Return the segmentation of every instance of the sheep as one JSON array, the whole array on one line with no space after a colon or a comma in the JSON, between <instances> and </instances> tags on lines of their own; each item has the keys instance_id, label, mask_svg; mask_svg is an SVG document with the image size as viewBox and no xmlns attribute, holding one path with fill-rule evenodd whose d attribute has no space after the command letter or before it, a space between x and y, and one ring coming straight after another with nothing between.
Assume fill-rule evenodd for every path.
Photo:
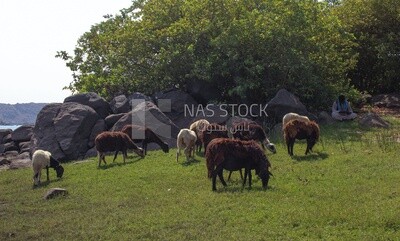
<instances>
[{"instance_id":1,"label":"sheep","mask_svg":"<svg viewBox=\"0 0 400 241\"><path fill-rule=\"evenodd\" d=\"M197 137L196 144L196 150L199 152L201 152L202 146L201 138L200 137L201 133L206 127L206 126L210 124L207 120L203 119L201 119L194 122L190 125L189 129L195 132Z\"/></svg>"},{"instance_id":2,"label":"sheep","mask_svg":"<svg viewBox=\"0 0 400 241\"><path fill-rule=\"evenodd\" d=\"M101 161L102 159L105 165L107 164L105 160L105 153L108 152L115 151L113 162L115 160L119 151L123 152L123 159L124 163L127 156L127 149L133 149L133 151L141 157L144 157L144 152L142 148L137 147L137 145L132 141L128 135L122 132L115 132L105 131L96 136L95 141L95 146L98 154L99 162L98 167L100 167Z\"/></svg>"},{"instance_id":3,"label":"sheep","mask_svg":"<svg viewBox=\"0 0 400 241\"><path fill-rule=\"evenodd\" d=\"M253 140L261 143L262 148L265 149L265 147L270 151L273 153L276 153L276 149L274 144L269 141L264 130L259 124L255 123L242 122L238 122L233 124L231 131L232 133L232 137L237 139L244 140ZM231 171L228 176L228 181L229 181L231 177L232 171ZM239 169L240 173L241 179L243 179L242 171L240 170Z\"/></svg>"},{"instance_id":4,"label":"sheep","mask_svg":"<svg viewBox=\"0 0 400 241\"><path fill-rule=\"evenodd\" d=\"M306 116L300 115L296 113L291 112L286 114L285 114L282 119L282 130L286 124L291 120L298 119L296 120L301 120L307 122L311 120Z\"/></svg>"},{"instance_id":5,"label":"sheep","mask_svg":"<svg viewBox=\"0 0 400 241\"><path fill-rule=\"evenodd\" d=\"M227 185L223 177L223 169L230 171L236 171L245 168L245 175L243 185L244 186L246 182L247 174L249 177L249 186L251 189L251 169L255 169L256 173L261 179L263 188L267 188L270 175L273 175L268 171L271 165L264 152L258 144L254 141L243 141L234 139L222 138L216 138L211 141L208 146L206 152L206 160L208 172L208 177L212 179L212 190L216 192L216 176L218 175L220 180L225 187Z\"/></svg>"},{"instance_id":6,"label":"sheep","mask_svg":"<svg viewBox=\"0 0 400 241\"><path fill-rule=\"evenodd\" d=\"M34 185L36 186L40 184L41 172L42 169L46 168L47 180L48 182L49 180L49 167L53 168L56 171L58 179L62 177L64 172L64 168L60 165L59 161L52 157L51 153L47 151L41 150L39 149L34 152L32 156L32 165L34 174L33 177Z\"/></svg>"},{"instance_id":7,"label":"sheep","mask_svg":"<svg viewBox=\"0 0 400 241\"><path fill-rule=\"evenodd\" d=\"M269 141L264 130L260 125L252 123L241 122L239 123L234 124L232 131L232 136L241 140L252 140L260 142L264 150L265 147L270 151L273 153L276 153L276 149L274 144Z\"/></svg>"},{"instance_id":8,"label":"sheep","mask_svg":"<svg viewBox=\"0 0 400 241\"><path fill-rule=\"evenodd\" d=\"M293 157L293 147L296 139L300 140L303 139L307 139L307 146L305 154L306 155L311 151L313 147L319 139L320 131L319 127L317 123L313 121L306 122L299 120L290 120L284 127L283 131L284 137L288 150L288 154Z\"/></svg>"},{"instance_id":9,"label":"sheep","mask_svg":"<svg viewBox=\"0 0 400 241\"><path fill-rule=\"evenodd\" d=\"M206 149L211 140L215 139L216 138L228 138L228 131L226 127L215 123L211 123L213 124L206 125L203 131L200 132L200 134L201 142L202 142L204 146L204 150L206 151Z\"/></svg>"},{"instance_id":10,"label":"sheep","mask_svg":"<svg viewBox=\"0 0 400 241\"><path fill-rule=\"evenodd\" d=\"M150 143L155 143L159 145L165 153L169 153L169 148L168 144L162 141L159 136L158 136L149 128L136 125L126 125L122 128L121 132L123 132L127 134L132 140L132 141L136 143L141 141L142 143L142 147L144 151L145 156L147 153L147 144ZM135 133L138 133L142 134L142 137L135 136Z\"/></svg>"},{"instance_id":11,"label":"sheep","mask_svg":"<svg viewBox=\"0 0 400 241\"><path fill-rule=\"evenodd\" d=\"M176 160L178 163L178 158L180 154L181 149L184 149L185 157L186 155L186 160L189 161L189 158L193 155L194 157L194 151L196 140L197 140L196 133L190 129L184 128L185 129L181 129L177 136L177 149Z\"/></svg>"}]
</instances>

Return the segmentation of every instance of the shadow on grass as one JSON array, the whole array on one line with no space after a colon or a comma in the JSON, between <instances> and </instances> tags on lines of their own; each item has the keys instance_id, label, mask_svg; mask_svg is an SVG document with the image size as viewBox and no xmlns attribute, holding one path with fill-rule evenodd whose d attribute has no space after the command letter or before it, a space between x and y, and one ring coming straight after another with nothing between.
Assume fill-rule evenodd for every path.
<instances>
[{"instance_id":1,"label":"shadow on grass","mask_svg":"<svg viewBox=\"0 0 400 241\"><path fill-rule=\"evenodd\" d=\"M256 182L255 186L253 183L251 189L248 185L248 183L246 183L246 184L243 188L242 184L238 185L229 185L226 187L217 184L217 190L213 192L218 193L237 193L256 192L268 192L274 191L274 187L268 186L267 190L263 188L261 184L261 182L258 186ZM210 189L212 188L210 184Z\"/></svg>"},{"instance_id":2,"label":"shadow on grass","mask_svg":"<svg viewBox=\"0 0 400 241\"><path fill-rule=\"evenodd\" d=\"M293 159L297 161L318 161L323 160L328 158L330 156L326 153L319 152L315 152L313 153L308 155L296 156L298 155L293 155L292 158Z\"/></svg>"},{"instance_id":3,"label":"shadow on grass","mask_svg":"<svg viewBox=\"0 0 400 241\"><path fill-rule=\"evenodd\" d=\"M50 183L54 183L58 182L62 180L62 178L57 178L53 179L50 179L48 182L47 180L43 182L43 181L39 183L41 184L37 185L34 185L33 183L32 188L33 189L37 189L47 187Z\"/></svg>"},{"instance_id":4,"label":"shadow on grass","mask_svg":"<svg viewBox=\"0 0 400 241\"><path fill-rule=\"evenodd\" d=\"M114 162L112 162L111 158L108 162L106 159L107 164L105 166L103 161L100 167L98 167L98 169L105 170L111 168L120 166L133 164L143 159L145 159L144 158L137 156L133 157L133 159L131 162L130 159L132 159L132 157L128 156L128 158L126 158L126 163L123 163L121 159L121 162L116 162L117 160Z\"/></svg>"},{"instance_id":5,"label":"shadow on grass","mask_svg":"<svg viewBox=\"0 0 400 241\"><path fill-rule=\"evenodd\" d=\"M198 160L193 158L188 161L182 162L181 165L184 166L189 166L200 163L200 160Z\"/></svg>"}]
</instances>

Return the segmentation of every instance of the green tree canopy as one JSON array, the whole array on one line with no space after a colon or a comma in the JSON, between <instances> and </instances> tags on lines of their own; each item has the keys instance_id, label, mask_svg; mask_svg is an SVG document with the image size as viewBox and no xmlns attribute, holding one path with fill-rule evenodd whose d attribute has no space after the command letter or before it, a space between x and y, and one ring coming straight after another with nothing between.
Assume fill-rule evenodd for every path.
<instances>
[{"instance_id":1,"label":"green tree canopy","mask_svg":"<svg viewBox=\"0 0 400 241\"><path fill-rule=\"evenodd\" d=\"M74 79L68 88L74 91L94 91L107 98L111 98L117 94L139 91L148 94L167 88L176 87L186 91L193 83L207 84L221 93L217 98L209 101L264 103L274 96L278 89L285 88L299 96L306 103L314 107L326 107L338 92L351 89L347 74L356 64L354 36L343 27L337 14L332 14L333 7L326 3L309 0L302 1L288 0L149 0L135 0L129 9L123 9L118 16L110 16L104 21L94 26L79 39L73 56L61 50L57 56L64 59L67 65L73 72Z\"/></svg>"},{"instance_id":2,"label":"green tree canopy","mask_svg":"<svg viewBox=\"0 0 400 241\"><path fill-rule=\"evenodd\" d=\"M346 31L353 33L356 39L357 44L355 48L359 56L357 64L355 69L349 72L349 76L353 85L361 91L366 91L375 94L396 91L400 91L400 1L396 0L343 0L335 10L337 15L345 27Z\"/></svg>"}]
</instances>

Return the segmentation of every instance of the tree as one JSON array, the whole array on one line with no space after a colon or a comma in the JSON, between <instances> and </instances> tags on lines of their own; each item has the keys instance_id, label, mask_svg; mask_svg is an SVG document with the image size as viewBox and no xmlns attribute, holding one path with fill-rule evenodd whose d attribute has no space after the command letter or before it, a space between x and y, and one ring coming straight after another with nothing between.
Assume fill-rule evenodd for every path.
<instances>
[{"instance_id":1,"label":"tree","mask_svg":"<svg viewBox=\"0 0 400 241\"><path fill-rule=\"evenodd\" d=\"M359 56L357 64L354 70L349 71L349 76L353 85L361 91L366 91L373 94L396 91L400 91L400 51L400 2L396 0L389 0L385 1L375 0L343 0L341 4L334 10L344 24L346 31L353 33L356 39L357 44L355 48Z\"/></svg>"},{"instance_id":2,"label":"tree","mask_svg":"<svg viewBox=\"0 0 400 241\"><path fill-rule=\"evenodd\" d=\"M145 1L134 1L130 8L121 11L121 15L110 17L95 26L80 38L73 57L62 51L58 56L63 58L74 73L74 79L69 88L76 91L95 91L110 99L117 94L138 91L150 94L165 88L176 87L187 91L194 82L206 84L220 93L217 98L207 101L227 102L264 103L275 94L278 89L285 88L301 97L302 101L315 107L330 105L331 100L336 93L350 86L346 75L355 64L353 35L344 30L337 15L333 14L329 4L311 0L299 1L261 0L242 1L232 0L160 0Z\"/></svg>"}]
</instances>

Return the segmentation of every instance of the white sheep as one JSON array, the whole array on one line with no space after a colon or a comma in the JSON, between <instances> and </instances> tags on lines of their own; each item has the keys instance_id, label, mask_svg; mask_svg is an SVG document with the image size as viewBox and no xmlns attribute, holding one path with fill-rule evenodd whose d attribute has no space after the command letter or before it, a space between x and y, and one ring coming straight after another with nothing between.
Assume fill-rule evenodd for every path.
<instances>
[{"instance_id":1,"label":"white sheep","mask_svg":"<svg viewBox=\"0 0 400 241\"><path fill-rule=\"evenodd\" d=\"M187 162L192 155L192 152L194 157L194 150L197 137L195 132L189 129L184 128L179 131L177 138L177 151L176 160L178 163L178 158L180 154L180 150L183 149L186 156L186 158Z\"/></svg>"},{"instance_id":2,"label":"white sheep","mask_svg":"<svg viewBox=\"0 0 400 241\"><path fill-rule=\"evenodd\" d=\"M202 147L202 144L200 136L203 130L205 130L208 125L210 124L209 121L208 121L204 119L201 119L194 122L190 125L189 129L195 132L197 137L196 146L197 151L200 152Z\"/></svg>"},{"instance_id":3,"label":"white sheep","mask_svg":"<svg viewBox=\"0 0 400 241\"><path fill-rule=\"evenodd\" d=\"M310 121L308 117L307 116L303 116L296 113L291 113L293 112L289 113L288 113L283 117L282 122L282 130L284 127L289 121L294 120L298 120L308 122Z\"/></svg>"},{"instance_id":4,"label":"white sheep","mask_svg":"<svg viewBox=\"0 0 400 241\"><path fill-rule=\"evenodd\" d=\"M57 176L59 178L61 178L63 174L64 170L64 169L57 160L52 157L50 152L42 150L37 150L33 153L32 158L32 165L34 174L33 179L34 181L34 185L38 185L40 183L41 173L42 169L46 168L47 180L48 182L49 180L49 167L50 167L56 170Z\"/></svg>"}]
</instances>

